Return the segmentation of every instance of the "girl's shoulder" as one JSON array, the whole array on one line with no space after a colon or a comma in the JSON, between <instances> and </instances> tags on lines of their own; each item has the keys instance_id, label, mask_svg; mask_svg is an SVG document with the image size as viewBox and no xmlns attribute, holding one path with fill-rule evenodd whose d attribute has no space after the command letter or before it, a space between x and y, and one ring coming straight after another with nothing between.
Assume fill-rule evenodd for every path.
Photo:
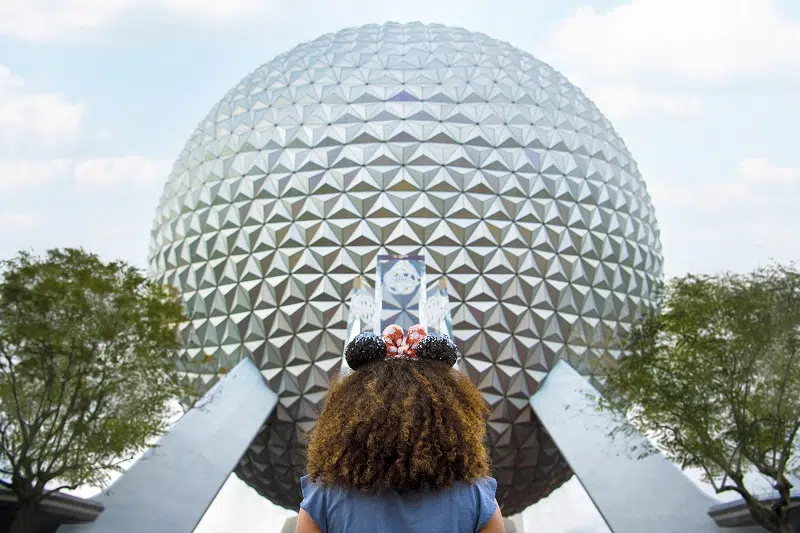
<instances>
[{"instance_id":1,"label":"girl's shoulder","mask_svg":"<svg viewBox=\"0 0 800 533\"><path fill-rule=\"evenodd\" d=\"M453 492L460 493L466 496L471 497L476 499L478 504L485 504L488 502L494 502L496 496L497 482L494 478L486 476L479 479L471 483L463 482L457 483L448 489L446 489L441 493Z\"/></svg>"},{"instance_id":2,"label":"girl's shoulder","mask_svg":"<svg viewBox=\"0 0 800 533\"><path fill-rule=\"evenodd\" d=\"M496 511L496 497L497 481L491 477L483 477L471 483L461 482L442 490L431 492L401 494L391 493L378 497L355 493L336 486L327 486L318 482L312 482L307 475L301 479L303 498L301 506L311 517L323 533L328 531L329 509L333 508L350 510L365 519L371 513L380 513L382 509L400 507L413 510L423 516L432 516L439 510L448 509L450 514L464 518L471 517L470 524L479 526L474 531L479 531L489 521Z\"/></svg>"},{"instance_id":3,"label":"girl's shoulder","mask_svg":"<svg viewBox=\"0 0 800 533\"><path fill-rule=\"evenodd\" d=\"M497 482L494 478L486 476L468 485L471 492L470 496L474 498L475 512L477 516L477 526L476 531L480 531L487 524L494 514L497 508L496 499Z\"/></svg>"},{"instance_id":4,"label":"girl's shoulder","mask_svg":"<svg viewBox=\"0 0 800 533\"><path fill-rule=\"evenodd\" d=\"M496 510L496 499L497 481L492 477L486 476L476 481L473 485L478 492L479 498L479 507L484 513L490 511L486 520L487 523Z\"/></svg>"},{"instance_id":5,"label":"girl's shoulder","mask_svg":"<svg viewBox=\"0 0 800 533\"><path fill-rule=\"evenodd\" d=\"M492 477L487 476L479 479L470 485L485 494L491 494L492 499L494 499L497 487L497 481Z\"/></svg>"},{"instance_id":6,"label":"girl's shoulder","mask_svg":"<svg viewBox=\"0 0 800 533\"><path fill-rule=\"evenodd\" d=\"M489 498L494 502L497 486L497 482L493 477L487 476L479 479L471 483L461 482L456 483L451 487L440 492L444 493L449 491L472 492L479 495L483 498ZM322 495L329 492L341 492L346 493L346 491L337 487L330 487L318 482L311 481L310 477L306 475L301 478L301 487L304 499Z\"/></svg>"}]
</instances>

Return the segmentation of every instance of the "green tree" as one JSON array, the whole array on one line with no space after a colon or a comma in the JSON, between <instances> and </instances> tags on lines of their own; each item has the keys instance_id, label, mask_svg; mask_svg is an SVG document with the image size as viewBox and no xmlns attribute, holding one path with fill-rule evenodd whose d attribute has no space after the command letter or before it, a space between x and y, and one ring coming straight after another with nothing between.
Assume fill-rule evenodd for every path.
<instances>
[{"instance_id":1,"label":"green tree","mask_svg":"<svg viewBox=\"0 0 800 533\"><path fill-rule=\"evenodd\" d=\"M111 475L165 431L174 401L187 397L187 390L180 384L170 357L181 347L176 326L185 319L181 304L173 289L150 282L138 270L122 262L104 263L96 256L78 249L51 250L42 258L25 253L0 263L0 484L14 492L19 504L12 532L28 532L43 498L52 492L86 485L101 486L108 482Z\"/></svg>"},{"instance_id":2,"label":"green tree","mask_svg":"<svg viewBox=\"0 0 800 533\"><path fill-rule=\"evenodd\" d=\"M601 400L601 407L623 410L631 424L621 425L614 431L639 431L651 437L652 442L683 467L700 468L718 493L734 491L744 499L755 521L772 532L790 533L788 514L792 484L790 478L798 473L796 445L800 416L800 276L794 267L772 265L744 275L687 276L670 281L664 289L660 310L643 318L633 329L627 340L626 357L604 368L607 381L606 400ZM771 501L759 501L744 475L754 470L769 478L778 496Z\"/></svg>"}]
</instances>

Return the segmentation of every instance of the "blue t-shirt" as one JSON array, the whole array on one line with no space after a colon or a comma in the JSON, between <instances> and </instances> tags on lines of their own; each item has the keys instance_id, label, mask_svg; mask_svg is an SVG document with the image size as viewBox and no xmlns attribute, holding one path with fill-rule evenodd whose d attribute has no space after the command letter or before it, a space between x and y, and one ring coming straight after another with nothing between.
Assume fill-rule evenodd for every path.
<instances>
[{"instance_id":1,"label":"blue t-shirt","mask_svg":"<svg viewBox=\"0 0 800 533\"><path fill-rule=\"evenodd\" d=\"M441 491L400 494L391 492L377 496L314 483L306 476L301 479L303 498L301 506L310 516L323 533L474 533L480 531L496 511L495 496L497 482L488 476L472 484L460 483Z\"/></svg>"}]
</instances>

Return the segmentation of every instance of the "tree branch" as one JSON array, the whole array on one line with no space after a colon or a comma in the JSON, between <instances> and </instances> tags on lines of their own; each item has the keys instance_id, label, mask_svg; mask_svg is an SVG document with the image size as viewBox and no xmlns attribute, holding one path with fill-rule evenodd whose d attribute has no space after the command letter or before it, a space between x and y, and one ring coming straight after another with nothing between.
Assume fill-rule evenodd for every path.
<instances>
[{"instance_id":1,"label":"tree branch","mask_svg":"<svg viewBox=\"0 0 800 533\"><path fill-rule=\"evenodd\" d=\"M96 463L87 469L87 473L77 485L80 485L84 483L86 478L90 477L92 473L101 472L109 470L114 470L129 461L133 459L133 455L124 458L102 464L98 464ZM62 475L67 472L88 466L87 465L81 464L68 464L61 469L52 473L50 480L57 479Z\"/></svg>"},{"instance_id":2,"label":"tree branch","mask_svg":"<svg viewBox=\"0 0 800 533\"><path fill-rule=\"evenodd\" d=\"M45 444L39 451L39 458L37 461L37 470L41 472L46 454L46 445L54 439L58 435L56 444L56 448L60 443L64 433L65 423L69 417L69 413L65 413L65 417L59 425L58 419L61 414L61 410L63 406L64 394L66 391L67 385L73 378L71 371L74 360L76 348L74 336L69 350L67 369L64 376L61 381L61 385L54 415L55 421L43 441ZM80 386L83 381L79 381L73 394L70 401L72 407L76 396L80 391Z\"/></svg>"},{"instance_id":3,"label":"tree branch","mask_svg":"<svg viewBox=\"0 0 800 533\"><path fill-rule=\"evenodd\" d=\"M49 472L64 455L75 446L76 439L84 434L85 428L99 416L110 387L105 387L106 391L104 394L99 394L99 390L97 396L94 396L96 403L95 409L91 412L80 411L80 417L78 421L74 421L73 424L80 424L83 429L73 431L67 443L61 448L61 444L64 432L60 432L57 442L50 456L52 458L46 470ZM107 379L107 369L103 368L101 376L96 389L99 389L104 385ZM69 412L74 411L74 405L70 407ZM58 474L53 477L59 477L62 474ZM88 418L83 417L88 414ZM69 418L65 416L64 420Z\"/></svg>"},{"instance_id":4,"label":"tree branch","mask_svg":"<svg viewBox=\"0 0 800 533\"><path fill-rule=\"evenodd\" d=\"M52 430L56 424L51 425L49 434L40 440L44 445L39 446L38 453L34 453L36 468L31 467L34 459L29 457L29 453L37 442L36 437L45 421L52 417L57 421L61 410L64 392L70 377L69 372L72 366L74 357L74 350L70 349L68 357L68 362L65 374L62 378L55 410L42 413L44 402L40 403L36 416L30 428L28 440L20 454L25 460L26 475L30 478L38 476L41 471L42 461L44 454L42 447L52 440L53 436ZM48 398L47 404L52 405L50 398L52 380L55 374L52 368L52 361L55 357L51 346L48 360L42 365L45 372L50 371L47 384L43 387L44 391L43 395ZM74 347L74 340L72 346Z\"/></svg>"},{"instance_id":5,"label":"tree branch","mask_svg":"<svg viewBox=\"0 0 800 533\"><path fill-rule=\"evenodd\" d=\"M2 426L4 427L0 427L0 445L4 454L11 466L13 471L17 472L18 468L15 460L16 452L9 447L7 438L6 436L7 426Z\"/></svg>"},{"instance_id":6,"label":"tree branch","mask_svg":"<svg viewBox=\"0 0 800 533\"><path fill-rule=\"evenodd\" d=\"M782 402L792 363L797 351L796 347L791 353L788 360L786 368L784 372L780 389L777 407L777 427L781 427L781 414ZM777 430L773 434L772 463L773 469L776 465L776 455L775 451L778 446L778 435ZM795 427L791 440L793 440L797 430Z\"/></svg>"},{"instance_id":7,"label":"tree branch","mask_svg":"<svg viewBox=\"0 0 800 533\"><path fill-rule=\"evenodd\" d=\"M47 364L54 360L54 355L51 343L41 341L39 343L39 353L38 353L42 370L48 375L42 388L42 398L39 403L39 408L38 408L33 420L38 421L43 414L43 406L47 403L51 403L49 393L55 378L55 373L52 364Z\"/></svg>"},{"instance_id":8,"label":"tree branch","mask_svg":"<svg viewBox=\"0 0 800 533\"><path fill-rule=\"evenodd\" d=\"M83 380L79 380L72 392L69 400L69 404L59 423L53 426L58 429L49 433L50 439L46 440L44 447L40 452L40 458L44 460L48 457L51 457L49 464L43 471L49 471L58 459L59 454L58 452L66 432L66 423L71 419L76 409L77 404L83 384ZM73 427L70 432L71 438L80 433L80 429L76 427L73 420ZM48 446L48 442L52 442L52 438L56 439L52 447ZM59 405L59 414L61 408Z\"/></svg>"},{"instance_id":9,"label":"tree branch","mask_svg":"<svg viewBox=\"0 0 800 533\"><path fill-rule=\"evenodd\" d=\"M17 417L20 422L21 429L23 433L23 437L27 440L27 424L25 418L22 413L22 410L18 394L18 389L15 371L14 370L14 364L12 360L9 356L5 356L8 363L8 371L12 384L12 393L15 405L16 413Z\"/></svg>"},{"instance_id":10,"label":"tree branch","mask_svg":"<svg viewBox=\"0 0 800 533\"><path fill-rule=\"evenodd\" d=\"M64 484L52 489L48 489L43 493L43 497L46 497L64 490L76 490L82 483L76 483L74 484Z\"/></svg>"}]
</instances>

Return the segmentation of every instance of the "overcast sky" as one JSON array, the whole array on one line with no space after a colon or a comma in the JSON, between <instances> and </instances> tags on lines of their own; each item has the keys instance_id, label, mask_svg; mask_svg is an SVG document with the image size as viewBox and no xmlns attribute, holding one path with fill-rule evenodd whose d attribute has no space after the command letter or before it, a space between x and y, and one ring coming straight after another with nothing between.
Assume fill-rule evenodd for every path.
<instances>
[{"instance_id":1,"label":"overcast sky","mask_svg":"<svg viewBox=\"0 0 800 533\"><path fill-rule=\"evenodd\" d=\"M583 90L613 122L637 160L651 192L662 232L666 273L744 271L773 259L786 262L800 258L800 219L796 207L800 185L800 157L797 128L800 123L800 2L789 0L631 0L627 2L562 0L337 0L0 0L0 258L24 248L40 251L53 246L83 246L108 258L121 258L146 266L150 225L168 169L197 123L236 81L282 51L324 33L364 23L419 20L460 26L502 39L552 64ZM277 531L287 513L275 509L238 482L228 484L198 530L205 533ZM599 518L574 482L526 515L528 530L599 531Z\"/></svg>"}]
</instances>

